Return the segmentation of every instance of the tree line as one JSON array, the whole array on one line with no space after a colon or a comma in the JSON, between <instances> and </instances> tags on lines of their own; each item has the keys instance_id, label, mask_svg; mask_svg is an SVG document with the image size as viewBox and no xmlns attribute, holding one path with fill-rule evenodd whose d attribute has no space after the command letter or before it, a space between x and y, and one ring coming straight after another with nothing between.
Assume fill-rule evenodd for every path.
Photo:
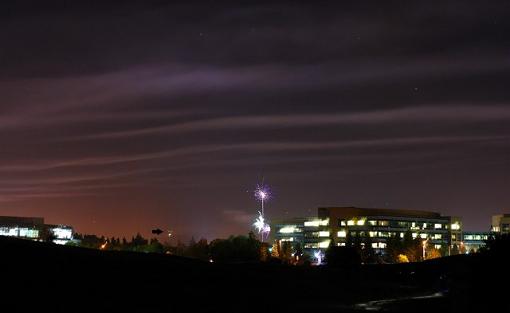
<instances>
[{"instance_id":1,"label":"tree line","mask_svg":"<svg viewBox=\"0 0 510 313\"><path fill-rule=\"evenodd\" d=\"M129 239L81 234L75 234L75 240L68 244L87 248L117 251L128 251L152 253L162 253L198 259L211 262L268 262L298 265L310 265L316 256L305 253L300 242L276 241L271 245L258 240L254 233L250 232L247 236L231 236L225 239L216 239L210 242L203 238L197 241L193 238L186 244L179 242L173 245L168 242L160 242L157 238L146 239L139 233ZM372 246L372 239L368 236L360 236L359 233L352 237L348 232L344 246L338 246L332 237L330 244L324 255L324 261L329 264L350 265L363 264L416 262L448 255L452 255L466 252L455 246L449 252L446 247L440 250L435 248L431 245L423 246L423 240L418 237L414 238L409 230L401 237L394 236L386 239L386 254L377 253Z\"/></svg>"}]
</instances>

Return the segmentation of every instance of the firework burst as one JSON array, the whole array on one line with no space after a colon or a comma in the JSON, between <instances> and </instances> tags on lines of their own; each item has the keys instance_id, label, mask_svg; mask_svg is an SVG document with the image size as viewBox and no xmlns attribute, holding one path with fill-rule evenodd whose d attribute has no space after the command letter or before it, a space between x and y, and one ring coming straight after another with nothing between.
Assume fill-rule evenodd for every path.
<instances>
[{"instance_id":1,"label":"firework burst","mask_svg":"<svg viewBox=\"0 0 510 313\"><path fill-rule=\"evenodd\" d=\"M270 198L271 194L269 187L266 185L258 185L254 192L255 198L260 201L261 209L258 213L260 213L258 217L255 221L254 226L257 230L261 237L261 241L265 241L268 237L270 232L270 226L266 222L264 214L264 206L265 202Z\"/></svg>"}]
</instances>

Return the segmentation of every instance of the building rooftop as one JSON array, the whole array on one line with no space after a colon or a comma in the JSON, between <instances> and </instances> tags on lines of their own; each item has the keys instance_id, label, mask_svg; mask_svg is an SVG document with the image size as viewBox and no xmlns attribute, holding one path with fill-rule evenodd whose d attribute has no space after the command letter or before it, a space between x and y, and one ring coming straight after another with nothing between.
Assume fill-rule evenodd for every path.
<instances>
[{"instance_id":1,"label":"building rooftop","mask_svg":"<svg viewBox=\"0 0 510 313\"><path fill-rule=\"evenodd\" d=\"M44 218L40 217L27 217L5 216L0 216L0 225L5 226L28 226L26 225L35 226L39 226L44 224Z\"/></svg>"},{"instance_id":2,"label":"building rooftop","mask_svg":"<svg viewBox=\"0 0 510 313\"><path fill-rule=\"evenodd\" d=\"M327 212L339 214L345 216L385 216L406 217L429 218L439 218L443 217L440 213L436 212L416 210L398 209L376 208L360 208L351 206L345 207L340 207L333 206L329 207L318 207L319 215L320 216L324 215Z\"/></svg>"}]
</instances>

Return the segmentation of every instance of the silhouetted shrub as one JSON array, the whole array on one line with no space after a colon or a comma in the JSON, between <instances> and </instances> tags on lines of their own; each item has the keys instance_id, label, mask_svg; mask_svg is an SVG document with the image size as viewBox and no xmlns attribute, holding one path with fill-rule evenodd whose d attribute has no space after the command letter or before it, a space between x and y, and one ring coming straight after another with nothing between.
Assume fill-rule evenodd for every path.
<instances>
[{"instance_id":1,"label":"silhouetted shrub","mask_svg":"<svg viewBox=\"0 0 510 313\"><path fill-rule=\"evenodd\" d=\"M350 247L346 247L330 246L326 251L325 260L329 266L338 267L348 267L359 266L361 263L361 257L357 249Z\"/></svg>"}]
</instances>

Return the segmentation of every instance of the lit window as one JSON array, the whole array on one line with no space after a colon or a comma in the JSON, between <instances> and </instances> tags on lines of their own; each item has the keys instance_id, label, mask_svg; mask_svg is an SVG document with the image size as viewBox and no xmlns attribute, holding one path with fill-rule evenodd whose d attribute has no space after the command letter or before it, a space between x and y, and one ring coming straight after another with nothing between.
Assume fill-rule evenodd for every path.
<instances>
[{"instance_id":1,"label":"lit window","mask_svg":"<svg viewBox=\"0 0 510 313\"><path fill-rule=\"evenodd\" d=\"M378 247L377 243L372 243L372 248L377 248Z\"/></svg>"},{"instance_id":2,"label":"lit window","mask_svg":"<svg viewBox=\"0 0 510 313\"><path fill-rule=\"evenodd\" d=\"M18 236L19 230L19 228L17 227L11 227L13 228L7 227L3 227L1 228L0 229L0 235L7 236Z\"/></svg>"},{"instance_id":3,"label":"lit window","mask_svg":"<svg viewBox=\"0 0 510 313\"><path fill-rule=\"evenodd\" d=\"M328 231L320 231L319 233L319 237L328 237L330 236L330 232Z\"/></svg>"},{"instance_id":4,"label":"lit window","mask_svg":"<svg viewBox=\"0 0 510 313\"><path fill-rule=\"evenodd\" d=\"M379 221L379 225L382 226L388 226L389 224L389 222L387 221Z\"/></svg>"},{"instance_id":5,"label":"lit window","mask_svg":"<svg viewBox=\"0 0 510 313\"><path fill-rule=\"evenodd\" d=\"M346 224L347 223L343 220L341 220L340 224L342 225L340 226L345 226Z\"/></svg>"},{"instance_id":6,"label":"lit window","mask_svg":"<svg viewBox=\"0 0 510 313\"><path fill-rule=\"evenodd\" d=\"M369 220L368 223L373 226L377 225L377 221L373 220Z\"/></svg>"},{"instance_id":7,"label":"lit window","mask_svg":"<svg viewBox=\"0 0 510 313\"><path fill-rule=\"evenodd\" d=\"M404 233L400 233L400 238L404 238Z\"/></svg>"},{"instance_id":8,"label":"lit window","mask_svg":"<svg viewBox=\"0 0 510 313\"><path fill-rule=\"evenodd\" d=\"M319 243L319 248L328 248L330 243L330 240L326 240Z\"/></svg>"},{"instance_id":9,"label":"lit window","mask_svg":"<svg viewBox=\"0 0 510 313\"><path fill-rule=\"evenodd\" d=\"M339 231L337 234L339 238L345 238L347 234L346 231Z\"/></svg>"},{"instance_id":10,"label":"lit window","mask_svg":"<svg viewBox=\"0 0 510 313\"><path fill-rule=\"evenodd\" d=\"M427 234L423 233L421 235L420 233L420 238L423 239L427 239Z\"/></svg>"},{"instance_id":11,"label":"lit window","mask_svg":"<svg viewBox=\"0 0 510 313\"><path fill-rule=\"evenodd\" d=\"M22 237L28 237L28 235L29 229L27 228L20 228L19 231L19 236Z\"/></svg>"},{"instance_id":12,"label":"lit window","mask_svg":"<svg viewBox=\"0 0 510 313\"><path fill-rule=\"evenodd\" d=\"M361 226L365 225L365 220L363 219L359 219L361 220L358 220L356 224L359 226Z\"/></svg>"},{"instance_id":13,"label":"lit window","mask_svg":"<svg viewBox=\"0 0 510 313\"><path fill-rule=\"evenodd\" d=\"M296 229L295 226L287 226L285 227L284 227L280 229L280 233L294 233Z\"/></svg>"},{"instance_id":14,"label":"lit window","mask_svg":"<svg viewBox=\"0 0 510 313\"><path fill-rule=\"evenodd\" d=\"M378 248L384 248L382 249L386 248L386 243L380 242L378 244Z\"/></svg>"},{"instance_id":15,"label":"lit window","mask_svg":"<svg viewBox=\"0 0 510 313\"><path fill-rule=\"evenodd\" d=\"M337 243L337 246L344 246L347 244L345 243Z\"/></svg>"},{"instance_id":16,"label":"lit window","mask_svg":"<svg viewBox=\"0 0 510 313\"><path fill-rule=\"evenodd\" d=\"M377 237L377 232L373 231L370 231L369 233L369 237Z\"/></svg>"},{"instance_id":17,"label":"lit window","mask_svg":"<svg viewBox=\"0 0 510 313\"><path fill-rule=\"evenodd\" d=\"M438 244L434 245L434 248L439 250L440 248L441 250L442 246Z\"/></svg>"},{"instance_id":18,"label":"lit window","mask_svg":"<svg viewBox=\"0 0 510 313\"><path fill-rule=\"evenodd\" d=\"M412 230L416 230L420 229L419 225L418 227L416 222L412 222L411 224L411 228Z\"/></svg>"},{"instance_id":19,"label":"lit window","mask_svg":"<svg viewBox=\"0 0 510 313\"><path fill-rule=\"evenodd\" d=\"M434 227L436 229L441 229L442 228L442 224L435 224Z\"/></svg>"},{"instance_id":20,"label":"lit window","mask_svg":"<svg viewBox=\"0 0 510 313\"><path fill-rule=\"evenodd\" d=\"M451 224L451 229L454 230L458 230L460 229L460 225L457 221L456 223Z\"/></svg>"},{"instance_id":21,"label":"lit window","mask_svg":"<svg viewBox=\"0 0 510 313\"><path fill-rule=\"evenodd\" d=\"M304 222L304 226L310 227L327 226L329 225L329 219L325 219L323 220L318 220L306 221Z\"/></svg>"},{"instance_id":22,"label":"lit window","mask_svg":"<svg viewBox=\"0 0 510 313\"><path fill-rule=\"evenodd\" d=\"M442 237L442 235L440 234L434 234L434 239L441 239Z\"/></svg>"},{"instance_id":23,"label":"lit window","mask_svg":"<svg viewBox=\"0 0 510 313\"><path fill-rule=\"evenodd\" d=\"M52 232L56 238L57 239L72 239L72 229L68 228L58 227L54 227L56 228L51 229Z\"/></svg>"},{"instance_id":24,"label":"lit window","mask_svg":"<svg viewBox=\"0 0 510 313\"><path fill-rule=\"evenodd\" d=\"M355 225L355 221L353 220L349 220L348 222L347 220L347 225L350 226L351 226Z\"/></svg>"},{"instance_id":25,"label":"lit window","mask_svg":"<svg viewBox=\"0 0 510 313\"><path fill-rule=\"evenodd\" d=\"M38 236L38 230L26 228L20 228L19 231L19 236L22 237L33 238L37 238Z\"/></svg>"},{"instance_id":26,"label":"lit window","mask_svg":"<svg viewBox=\"0 0 510 313\"><path fill-rule=\"evenodd\" d=\"M412 233L412 238L414 239L419 235L417 233Z\"/></svg>"},{"instance_id":27,"label":"lit window","mask_svg":"<svg viewBox=\"0 0 510 313\"><path fill-rule=\"evenodd\" d=\"M423 223L423 229L426 229L427 227L427 223Z\"/></svg>"}]
</instances>

